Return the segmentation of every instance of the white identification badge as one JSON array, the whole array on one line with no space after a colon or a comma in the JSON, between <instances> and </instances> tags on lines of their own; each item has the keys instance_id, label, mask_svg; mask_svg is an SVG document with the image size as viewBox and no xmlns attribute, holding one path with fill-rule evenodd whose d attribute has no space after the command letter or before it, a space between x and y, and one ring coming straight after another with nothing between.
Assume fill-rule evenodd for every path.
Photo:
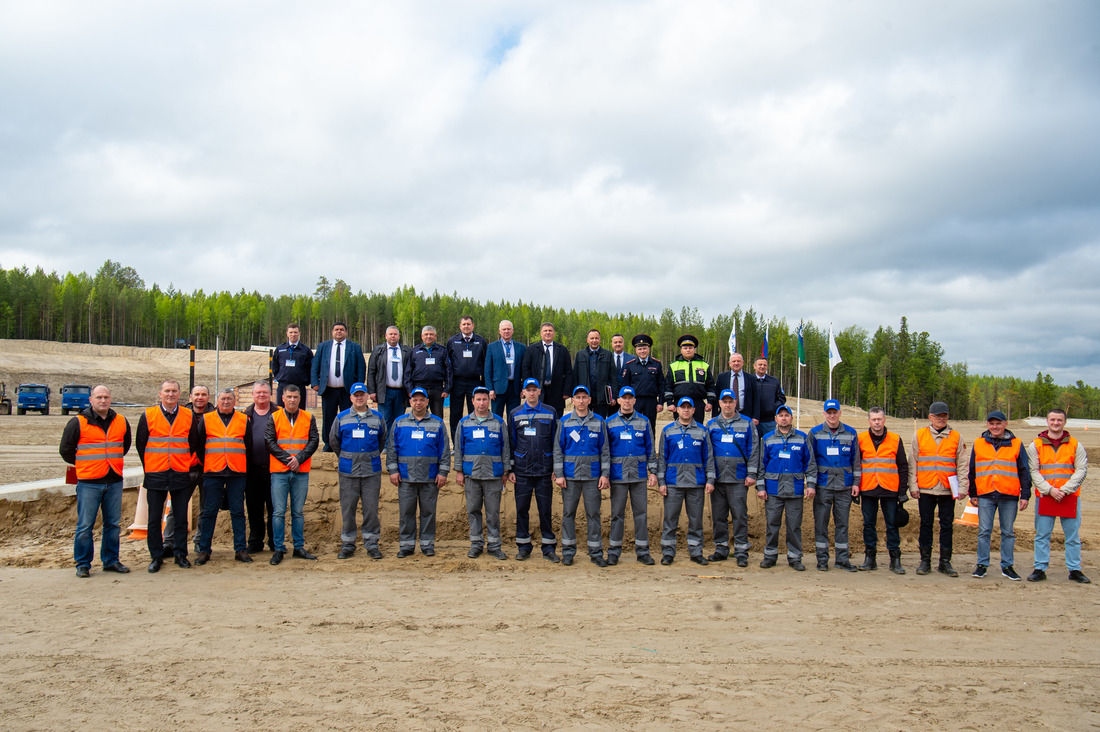
<instances>
[{"instance_id":1,"label":"white identification badge","mask_svg":"<svg viewBox=\"0 0 1100 732\"><path fill-rule=\"evenodd\" d=\"M473 429L473 437L476 439L481 439L485 437L485 429Z\"/></svg>"},{"instance_id":2,"label":"white identification badge","mask_svg":"<svg viewBox=\"0 0 1100 732\"><path fill-rule=\"evenodd\" d=\"M466 358L472 358L473 356L473 352L469 350L465 350L464 352L463 350L463 357Z\"/></svg>"},{"instance_id":3,"label":"white identification badge","mask_svg":"<svg viewBox=\"0 0 1100 732\"><path fill-rule=\"evenodd\" d=\"M537 435L537 429L534 427L526 427L524 430L524 435L527 436L532 436L532 437Z\"/></svg>"},{"instance_id":4,"label":"white identification badge","mask_svg":"<svg viewBox=\"0 0 1100 732\"><path fill-rule=\"evenodd\" d=\"M678 449L684 449L684 444L682 440L681 440L677 442L678 446Z\"/></svg>"},{"instance_id":5,"label":"white identification badge","mask_svg":"<svg viewBox=\"0 0 1100 732\"><path fill-rule=\"evenodd\" d=\"M621 436L621 440L632 441L633 439L633 433L629 432L623 432Z\"/></svg>"},{"instance_id":6,"label":"white identification badge","mask_svg":"<svg viewBox=\"0 0 1100 732\"><path fill-rule=\"evenodd\" d=\"M789 459L791 458L791 454L789 451L779 452L778 457L781 459Z\"/></svg>"},{"instance_id":7,"label":"white identification badge","mask_svg":"<svg viewBox=\"0 0 1100 732\"><path fill-rule=\"evenodd\" d=\"M432 366L436 364L436 359L434 358L428 358L426 359L425 360L425 365Z\"/></svg>"},{"instance_id":8,"label":"white identification badge","mask_svg":"<svg viewBox=\"0 0 1100 732\"><path fill-rule=\"evenodd\" d=\"M352 430L352 438L364 438L366 435L366 431L361 428L356 428Z\"/></svg>"},{"instance_id":9,"label":"white identification badge","mask_svg":"<svg viewBox=\"0 0 1100 732\"><path fill-rule=\"evenodd\" d=\"M411 434L412 439L418 439L422 440L425 436L425 432L422 430L414 430Z\"/></svg>"},{"instance_id":10,"label":"white identification badge","mask_svg":"<svg viewBox=\"0 0 1100 732\"><path fill-rule=\"evenodd\" d=\"M506 356L505 360L506 364L514 364L514 356Z\"/></svg>"},{"instance_id":11,"label":"white identification badge","mask_svg":"<svg viewBox=\"0 0 1100 732\"><path fill-rule=\"evenodd\" d=\"M295 367L296 365L296 360L292 359L285 361L285 365L289 367Z\"/></svg>"},{"instance_id":12,"label":"white identification badge","mask_svg":"<svg viewBox=\"0 0 1100 732\"><path fill-rule=\"evenodd\" d=\"M570 438L576 442L579 442L581 438L579 432L575 431L574 431L570 433Z\"/></svg>"},{"instance_id":13,"label":"white identification badge","mask_svg":"<svg viewBox=\"0 0 1100 732\"><path fill-rule=\"evenodd\" d=\"M826 452L827 456L839 456L840 453L840 449L836 447L827 447Z\"/></svg>"},{"instance_id":14,"label":"white identification badge","mask_svg":"<svg viewBox=\"0 0 1100 732\"><path fill-rule=\"evenodd\" d=\"M733 443L734 439L733 435L725 434L721 436L721 443Z\"/></svg>"}]
</instances>

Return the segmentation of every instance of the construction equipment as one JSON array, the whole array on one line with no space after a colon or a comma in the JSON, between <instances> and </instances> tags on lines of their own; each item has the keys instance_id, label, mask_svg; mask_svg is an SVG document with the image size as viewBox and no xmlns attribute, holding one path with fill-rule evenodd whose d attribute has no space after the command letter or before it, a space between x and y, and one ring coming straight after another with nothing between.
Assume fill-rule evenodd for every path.
<instances>
[{"instance_id":1,"label":"construction equipment","mask_svg":"<svg viewBox=\"0 0 1100 732\"><path fill-rule=\"evenodd\" d=\"M16 397L17 415L25 415L28 410L37 411L44 415L49 415L50 389L48 385L42 384L27 383L18 385Z\"/></svg>"},{"instance_id":2,"label":"construction equipment","mask_svg":"<svg viewBox=\"0 0 1100 732\"><path fill-rule=\"evenodd\" d=\"M90 398L91 386L83 384L66 384L61 389L61 407L63 415L68 415L70 410L78 412L88 407L90 402Z\"/></svg>"},{"instance_id":3,"label":"construction equipment","mask_svg":"<svg viewBox=\"0 0 1100 732\"><path fill-rule=\"evenodd\" d=\"M10 415L12 410L12 404L11 399L6 396L6 385L4 382L0 382L0 414L6 415Z\"/></svg>"}]
</instances>

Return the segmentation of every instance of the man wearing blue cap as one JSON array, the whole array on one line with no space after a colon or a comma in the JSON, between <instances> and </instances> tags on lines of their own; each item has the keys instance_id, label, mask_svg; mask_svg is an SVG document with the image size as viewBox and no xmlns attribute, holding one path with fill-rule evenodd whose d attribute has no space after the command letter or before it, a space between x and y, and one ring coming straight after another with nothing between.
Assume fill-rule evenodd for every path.
<instances>
[{"instance_id":1,"label":"man wearing blue cap","mask_svg":"<svg viewBox=\"0 0 1100 732\"><path fill-rule=\"evenodd\" d=\"M1007 429L1007 418L1003 412L996 410L987 415L987 429L975 442L971 452L968 475L970 505L978 507L979 514L976 566L972 576L979 579L985 576L990 560L990 544L994 515L998 517L1001 535L1000 547L1002 576L1014 581L1022 579L1014 569L1014 523L1018 512L1026 509L1030 499L1032 482L1027 454L1020 439Z\"/></svg>"},{"instance_id":2,"label":"man wearing blue cap","mask_svg":"<svg viewBox=\"0 0 1100 732\"><path fill-rule=\"evenodd\" d=\"M705 495L714 491L715 465L707 433L694 419L695 406L691 397L681 397L677 403L678 418L662 430L658 463L659 492L664 498L664 516L661 542L662 550L661 565L671 565L677 549L677 531L682 507L687 504L688 526L687 544L691 561L701 565L709 564L703 556L703 519Z\"/></svg>"},{"instance_id":3,"label":"man wearing blue cap","mask_svg":"<svg viewBox=\"0 0 1100 732\"><path fill-rule=\"evenodd\" d=\"M458 485L464 488L471 543L468 557L477 559L485 549L486 541L482 533L482 511L484 507L484 523L487 528L488 554L499 560L508 559L501 547L500 506L503 486L511 465L511 455L507 431L503 420L490 411L489 389L483 386L474 387L472 396L473 412L460 421L454 433L454 466Z\"/></svg>"},{"instance_id":4,"label":"man wearing blue cap","mask_svg":"<svg viewBox=\"0 0 1100 732\"><path fill-rule=\"evenodd\" d=\"M805 571L801 541L804 495L813 498L815 494L816 463L813 448L807 434L793 428L791 409L783 404L776 409L776 428L763 436L761 450L761 469L765 479L763 487L758 486L757 496L765 501L766 525L766 544L761 568L770 568L776 565L778 557L779 530L785 514L787 558L789 566L797 571Z\"/></svg>"},{"instance_id":5,"label":"man wearing blue cap","mask_svg":"<svg viewBox=\"0 0 1100 732\"><path fill-rule=\"evenodd\" d=\"M435 556L436 507L439 489L445 484L451 461L450 440L442 419L428 411L429 395L423 387L414 387L410 394L411 411L395 420L391 428L387 445L387 467L391 483L398 487L399 513L399 550L396 557L402 558L413 555L418 537L422 553L426 556ZM420 512L419 533L416 520L418 507Z\"/></svg>"},{"instance_id":6,"label":"man wearing blue cap","mask_svg":"<svg viewBox=\"0 0 1100 732\"><path fill-rule=\"evenodd\" d=\"M650 554L647 516L648 488L657 487L657 461L651 424L646 417L635 411L636 397L633 387L625 386L618 390L619 411L606 421L610 462L610 486L611 512L607 564L616 566L622 553L626 504L629 497L634 524L634 540L637 561L647 565L655 564Z\"/></svg>"},{"instance_id":7,"label":"man wearing blue cap","mask_svg":"<svg viewBox=\"0 0 1100 732\"><path fill-rule=\"evenodd\" d=\"M736 393L731 388L720 391L719 402L720 414L707 423L706 428L714 456L716 477L711 502L715 550L708 561L725 561L729 555L730 516L732 515L734 542L734 553L738 567L747 567L750 546L748 534L747 491L756 484L759 458L759 436L751 419L739 413Z\"/></svg>"},{"instance_id":8,"label":"man wearing blue cap","mask_svg":"<svg viewBox=\"0 0 1100 732\"><path fill-rule=\"evenodd\" d=\"M529 522L529 514L532 496L536 501L539 518L542 553L547 560L557 563L561 560L555 552L556 540L552 525L553 486L552 481L554 441L557 414L553 408L545 405L540 401L541 381L534 377L525 379L523 386L524 402L509 414L509 438L511 447L512 469L507 478L515 485L515 498L517 510L516 523L517 561L525 561L533 553Z\"/></svg>"},{"instance_id":9,"label":"man wearing blue cap","mask_svg":"<svg viewBox=\"0 0 1100 732\"><path fill-rule=\"evenodd\" d=\"M592 399L587 386L577 385L572 392L573 412L564 416L559 422L554 442L553 455L555 483L562 489L563 507L562 530L562 565L573 565L577 544L575 527L576 511L583 496L587 527L587 548L591 561L600 567L608 566L603 554L600 512L603 492L609 489L610 462L605 424L602 418L590 410Z\"/></svg>"},{"instance_id":10,"label":"man wearing blue cap","mask_svg":"<svg viewBox=\"0 0 1100 732\"><path fill-rule=\"evenodd\" d=\"M829 571L829 522L831 514L834 524L836 566L850 572L858 571L850 562L849 541L849 519L853 498L859 495L860 466L861 462L857 431L841 422L841 408L838 399L829 399L824 404L824 422L811 429L810 434L817 466L817 487L813 505L815 528L815 547L818 571Z\"/></svg>"},{"instance_id":11,"label":"man wearing blue cap","mask_svg":"<svg viewBox=\"0 0 1100 732\"><path fill-rule=\"evenodd\" d=\"M367 388L363 382L356 382L351 389L351 407L337 414L330 431L329 442L338 458L338 473L342 521L341 544L337 559L348 559L355 554L357 539L356 512L361 503L362 509L361 533L364 547L371 558L377 560L383 558L378 546L381 533L379 514L382 463L381 452L387 441L387 426L381 412L369 409Z\"/></svg>"}]
</instances>

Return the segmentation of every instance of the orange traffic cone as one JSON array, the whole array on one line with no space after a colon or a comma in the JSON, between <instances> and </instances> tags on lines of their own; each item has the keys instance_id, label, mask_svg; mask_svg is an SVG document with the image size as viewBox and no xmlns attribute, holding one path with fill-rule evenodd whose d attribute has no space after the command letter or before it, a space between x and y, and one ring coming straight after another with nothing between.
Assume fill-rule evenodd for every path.
<instances>
[{"instance_id":1,"label":"orange traffic cone","mask_svg":"<svg viewBox=\"0 0 1100 732\"><path fill-rule=\"evenodd\" d=\"M147 539L148 517L148 506L145 486L139 486L139 491L135 513L135 521L127 528L131 532L126 538L127 541L143 541Z\"/></svg>"},{"instance_id":2,"label":"orange traffic cone","mask_svg":"<svg viewBox=\"0 0 1100 732\"><path fill-rule=\"evenodd\" d=\"M979 524L979 515L977 507L967 503L961 516L956 519L954 523L977 527Z\"/></svg>"}]
</instances>

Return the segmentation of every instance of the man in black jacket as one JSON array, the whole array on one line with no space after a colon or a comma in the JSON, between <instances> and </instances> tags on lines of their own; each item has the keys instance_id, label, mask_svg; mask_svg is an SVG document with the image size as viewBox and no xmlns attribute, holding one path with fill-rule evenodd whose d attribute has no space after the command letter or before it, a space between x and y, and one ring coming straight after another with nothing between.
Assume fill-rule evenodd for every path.
<instances>
[{"instance_id":1,"label":"man in black jacket","mask_svg":"<svg viewBox=\"0 0 1100 732\"><path fill-rule=\"evenodd\" d=\"M741 354L736 352L731 354L729 361L730 371L719 374L716 380L716 390L718 394L727 389L733 391L737 399L737 408L739 413L752 419L755 414L757 399L757 379L743 372L744 360Z\"/></svg>"},{"instance_id":2,"label":"man in black jacket","mask_svg":"<svg viewBox=\"0 0 1100 732\"><path fill-rule=\"evenodd\" d=\"M452 379L450 394L450 434L453 435L465 412L473 413L473 390L484 383L484 371L488 340L474 332L475 325L471 316L463 315L460 319L460 332L447 340L446 353L451 365Z\"/></svg>"},{"instance_id":3,"label":"man in black jacket","mask_svg":"<svg viewBox=\"0 0 1100 732\"><path fill-rule=\"evenodd\" d=\"M575 385L573 369L569 352L565 346L555 341L555 329L553 323L543 322L540 328L541 341L531 345L525 351L521 367L521 379L536 378L541 384L541 394L542 402L555 410L559 418L564 414L566 394L571 394Z\"/></svg>"},{"instance_id":4,"label":"man in black jacket","mask_svg":"<svg viewBox=\"0 0 1100 732\"><path fill-rule=\"evenodd\" d=\"M768 374L768 359L762 356L757 358L754 364L756 384L756 397L755 411L750 413L742 410L742 414L751 414L761 437L776 428L775 414L777 409L786 403L786 395L777 378Z\"/></svg>"},{"instance_id":5,"label":"man in black jacket","mask_svg":"<svg viewBox=\"0 0 1100 732\"><path fill-rule=\"evenodd\" d=\"M592 399L591 410L605 419L616 411L616 400L610 393L610 389L616 386L618 380L614 370L614 363L612 353L601 346L601 332L597 329L590 329L586 338L588 347L576 352L573 370L576 384L587 386Z\"/></svg>"},{"instance_id":6,"label":"man in black jacket","mask_svg":"<svg viewBox=\"0 0 1100 732\"><path fill-rule=\"evenodd\" d=\"M278 384L276 404L281 407L283 391L286 385L293 384L297 385L303 394L309 386L313 354L312 350L300 341L300 328L298 323L292 321L286 328L287 341L279 345L271 354L270 367L273 377Z\"/></svg>"}]
</instances>

